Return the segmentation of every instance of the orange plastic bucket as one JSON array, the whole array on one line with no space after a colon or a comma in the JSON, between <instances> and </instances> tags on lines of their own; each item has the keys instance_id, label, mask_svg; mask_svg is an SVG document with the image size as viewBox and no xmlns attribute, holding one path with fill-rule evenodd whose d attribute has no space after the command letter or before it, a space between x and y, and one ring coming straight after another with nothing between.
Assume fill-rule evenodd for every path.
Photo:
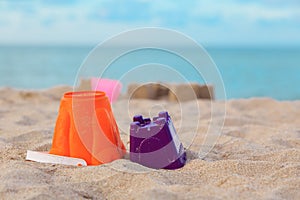
<instances>
[{"instance_id":1,"label":"orange plastic bucket","mask_svg":"<svg viewBox=\"0 0 300 200\"><path fill-rule=\"evenodd\" d=\"M78 92L71 92L65 93L61 101L59 112L54 133L52 147L49 153L63 156L67 156L84 159L88 165L97 165L110 162L116 159L122 158L126 151L125 147L121 140L116 122L112 113L110 103L104 92L96 91L82 91Z\"/></svg>"}]
</instances>

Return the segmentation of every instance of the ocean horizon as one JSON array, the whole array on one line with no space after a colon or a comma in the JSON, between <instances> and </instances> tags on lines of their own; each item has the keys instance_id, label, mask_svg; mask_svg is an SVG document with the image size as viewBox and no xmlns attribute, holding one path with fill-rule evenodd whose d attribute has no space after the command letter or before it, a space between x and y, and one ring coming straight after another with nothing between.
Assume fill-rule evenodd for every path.
<instances>
[{"instance_id":1,"label":"ocean horizon","mask_svg":"<svg viewBox=\"0 0 300 200\"><path fill-rule=\"evenodd\" d=\"M205 47L207 51L219 70L224 83L227 99L259 97L268 97L280 100L300 100L300 47ZM93 46L14 46L4 45L0 47L0 87L12 87L20 89L43 89L52 87L58 85L73 85L79 68L89 53L93 48ZM193 75L186 77L189 81L204 83L200 80L198 81L193 79Z\"/></svg>"}]
</instances>

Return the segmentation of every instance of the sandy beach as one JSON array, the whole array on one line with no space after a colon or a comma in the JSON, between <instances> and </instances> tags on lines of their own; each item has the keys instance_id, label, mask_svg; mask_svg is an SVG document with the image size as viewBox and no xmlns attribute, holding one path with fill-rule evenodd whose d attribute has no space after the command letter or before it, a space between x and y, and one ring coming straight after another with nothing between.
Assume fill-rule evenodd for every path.
<instances>
[{"instance_id":1,"label":"sandy beach","mask_svg":"<svg viewBox=\"0 0 300 200\"><path fill-rule=\"evenodd\" d=\"M61 97L64 92L73 89L67 86L57 86L57 87L42 91L24 91L8 88L0 88L0 107L0 199L128 199L262 199L300 199L300 101L278 101L267 98L258 98L231 100L226 102L227 113L222 133L212 151L203 159L196 158L197 148L188 149L188 162L183 168L176 170L153 170L146 172L135 171L135 167L131 168L132 173L122 169L132 165L127 158L99 166L85 167L77 167L38 163L25 160L27 150L48 151L51 146L52 138ZM121 99L114 105L113 110L120 127L129 127L126 107L128 102L126 99ZM200 125L197 131L199 135L206 130L210 120L209 107L210 102L206 100L197 100L201 111ZM139 99L130 101L135 108L142 111L145 105L157 104L159 101ZM165 103L169 113L176 113L178 108L174 102L168 103L161 101L159 103ZM121 137L128 148L128 130L121 130ZM182 109L191 109L191 101L181 103ZM189 123L184 124L185 131L194 126L194 121L190 119ZM201 139L195 139L193 146L200 145ZM175 114L173 118L175 126L177 118ZM214 101L217 109L220 102ZM152 111L159 110L159 106Z\"/></svg>"}]
</instances>

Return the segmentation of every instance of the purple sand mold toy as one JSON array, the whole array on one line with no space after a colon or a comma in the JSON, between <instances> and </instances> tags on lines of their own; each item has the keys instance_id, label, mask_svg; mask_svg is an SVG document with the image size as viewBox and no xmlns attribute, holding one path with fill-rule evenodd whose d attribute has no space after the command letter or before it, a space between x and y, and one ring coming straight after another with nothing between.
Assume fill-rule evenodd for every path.
<instances>
[{"instance_id":1,"label":"purple sand mold toy","mask_svg":"<svg viewBox=\"0 0 300 200\"><path fill-rule=\"evenodd\" d=\"M159 113L158 117L154 117L152 123L150 118L143 118L142 115L138 115L134 116L133 121L130 125L130 160L145 166L156 169L176 169L180 168L184 166L186 162L186 153L181 142L179 140L171 119L167 112L165 111Z\"/></svg>"}]
</instances>

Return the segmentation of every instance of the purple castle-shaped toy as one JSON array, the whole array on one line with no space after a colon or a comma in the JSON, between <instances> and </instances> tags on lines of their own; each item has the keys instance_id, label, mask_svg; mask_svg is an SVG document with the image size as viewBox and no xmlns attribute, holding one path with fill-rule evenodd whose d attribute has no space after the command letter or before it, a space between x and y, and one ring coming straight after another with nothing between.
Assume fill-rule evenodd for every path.
<instances>
[{"instance_id":1,"label":"purple castle-shaped toy","mask_svg":"<svg viewBox=\"0 0 300 200\"><path fill-rule=\"evenodd\" d=\"M158 116L153 118L153 123L150 118L143 118L142 115L138 115L134 116L133 121L130 125L130 160L132 161L151 168L160 169L162 168L167 169L175 169L180 168L184 166L186 162L186 153L183 146L179 140L176 132L170 117L167 112L160 112Z\"/></svg>"}]
</instances>

